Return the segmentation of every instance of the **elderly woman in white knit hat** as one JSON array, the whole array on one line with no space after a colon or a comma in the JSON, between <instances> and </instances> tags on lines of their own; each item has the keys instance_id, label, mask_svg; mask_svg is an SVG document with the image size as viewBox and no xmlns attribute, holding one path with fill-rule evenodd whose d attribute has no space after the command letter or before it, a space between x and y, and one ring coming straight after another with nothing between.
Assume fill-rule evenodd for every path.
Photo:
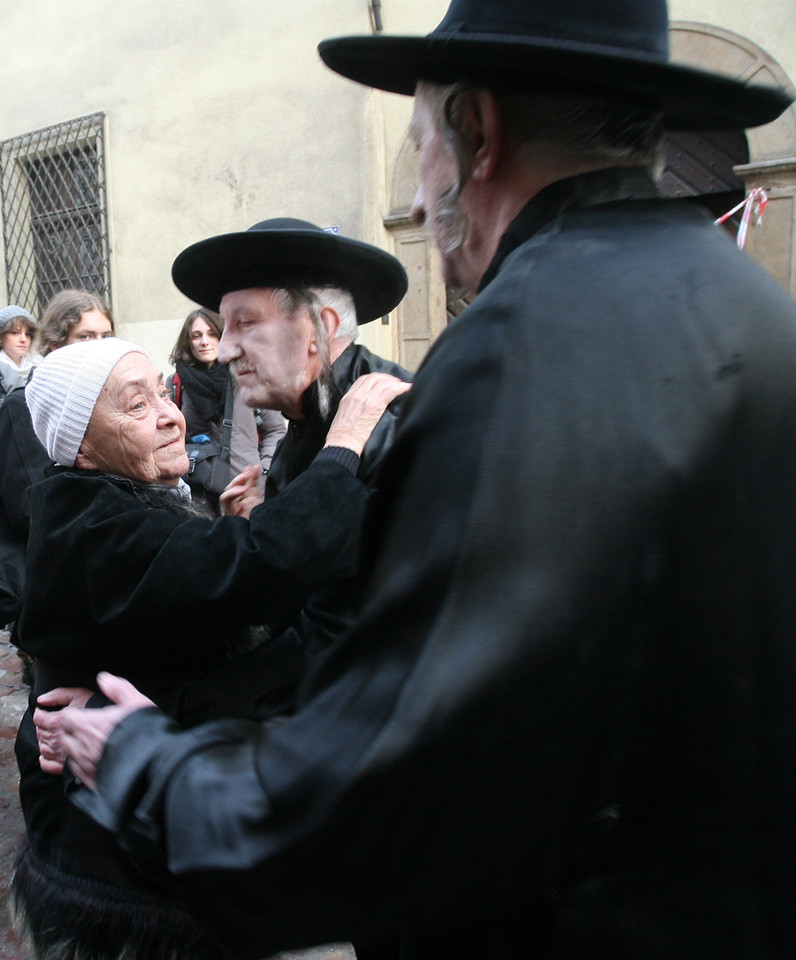
<instances>
[{"instance_id":1,"label":"elderly woman in white knit hat","mask_svg":"<svg viewBox=\"0 0 796 960\"><path fill-rule=\"evenodd\" d=\"M39 694L56 686L95 688L96 672L106 670L127 676L182 724L248 711L246 705L292 672L294 651L268 651L268 642L241 654L251 637L247 627L296 611L311 591L342 573L340 557L351 557L367 488L354 476L360 451L388 402L408 386L383 374L363 378L348 395L313 466L279 496L251 508L250 517L226 516L213 520L193 515L181 477L187 469L183 416L169 397L159 372L143 349L116 338L65 346L45 357L25 391L36 433L55 463L46 479L30 490L31 520L26 599L18 625L21 646L37 658L31 706ZM37 958L116 957L144 960L221 958L221 954L162 887L148 883L101 830L68 803L62 778L42 770L29 708L16 741L28 840L18 859L13 891L20 927L30 935ZM237 476L223 497L236 510L249 513L257 470Z\"/></svg>"}]
</instances>

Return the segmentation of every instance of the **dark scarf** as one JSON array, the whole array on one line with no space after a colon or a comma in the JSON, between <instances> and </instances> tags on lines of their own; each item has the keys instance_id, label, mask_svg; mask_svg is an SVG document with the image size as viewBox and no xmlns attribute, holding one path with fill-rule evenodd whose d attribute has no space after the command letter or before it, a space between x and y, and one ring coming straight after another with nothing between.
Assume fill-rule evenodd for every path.
<instances>
[{"instance_id":1,"label":"dark scarf","mask_svg":"<svg viewBox=\"0 0 796 960\"><path fill-rule=\"evenodd\" d=\"M205 422L219 423L223 420L227 386L229 382L228 365L216 362L209 370L203 366L193 366L178 360L176 367L183 389L187 391L200 419Z\"/></svg>"}]
</instances>

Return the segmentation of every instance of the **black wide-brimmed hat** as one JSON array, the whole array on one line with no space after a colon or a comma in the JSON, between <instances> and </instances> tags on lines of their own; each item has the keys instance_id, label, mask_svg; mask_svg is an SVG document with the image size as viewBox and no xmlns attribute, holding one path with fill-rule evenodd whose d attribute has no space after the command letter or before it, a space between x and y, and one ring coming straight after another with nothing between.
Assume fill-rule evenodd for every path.
<instances>
[{"instance_id":1,"label":"black wide-brimmed hat","mask_svg":"<svg viewBox=\"0 0 796 960\"><path fill-rule=\"evenodd\" d=\"M219 235L193 244L179 254L172 265L172 277L179 290L192 300L217 312L223 295L232 291L258 287L335 286L349 291L354 299L358 323L365 323L388 314L405 296L408 284L405 270L396 258L374 246L334 234L306 221L289 218L276 218L256 223L246 231Z\"/></svg>"},{"instance_id":2,"label":"black wide-brimmed hat","mask_svg":"<svg viewBox=\"0 0 796 960\"><path fill-rule=\"evenodd\" d=\"M543 91L601 91L662 109L668 128L704 130L753 127L776 119L794 98L776 87L746 84L732 78L669 62L667 8L664 0L453 0L445 17L436 29L426 37L388 36L343 37L322 42L318 49L324 62L339 74L373 87L401 94L413 94L418 79L439 83L469 80L487 85Z\"/></svg>"}]
</instances>

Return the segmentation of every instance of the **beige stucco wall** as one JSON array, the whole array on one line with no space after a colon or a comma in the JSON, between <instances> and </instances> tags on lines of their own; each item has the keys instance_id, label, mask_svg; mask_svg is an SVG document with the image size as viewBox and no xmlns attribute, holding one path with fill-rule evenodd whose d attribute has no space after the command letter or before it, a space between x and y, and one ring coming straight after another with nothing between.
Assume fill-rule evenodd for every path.
<instances>
[{"instance_id":1,"label":"beige stucco wall","mask_svg":"<svg viewBox=\"0 0 796 960\"><path fill-rule=\"evenodd\" d=\"M0 99L0 139L101 110L108 115L108 167L115 313L126 335L149 346L163 364L189 304L172 286L168 269L175 255L187 244L217 232L240 229L270 216L293 215L358 236L362 233L365 107L367 91L357 85L333 82L314 49L323 36L369 31L367 5L361 0L294 0L288 3L249 0L116 0L111 7L103 0L29 0L1 5L0 26L5 48L0 74L5 95Z\"/></svg>"},{"instance_id":2,"label":"beige stucco wall","mask_svg":"<svg viewBox=\"0 0 796 960\"><path fill-rule=\"evenodd\" d=\"M366 151L365 163L368 179L364 184L370 198L364 204L363 238L395 253L392 237L384 226L384 218L389 212L389 198L395 162L405 137L412 110L412 98L370 90L367 94ZM448 0L382 0L383 34L388 35L415 35L429 33L442 18L448 5ZM388 326L378 322L361 327L361 341L382 355L398 358L398 348L394 314ZM330 84L336 89L357 85L351 82L327 70ZM329 36L344 35L342 30Z\"/></svg>"}]
</instances>

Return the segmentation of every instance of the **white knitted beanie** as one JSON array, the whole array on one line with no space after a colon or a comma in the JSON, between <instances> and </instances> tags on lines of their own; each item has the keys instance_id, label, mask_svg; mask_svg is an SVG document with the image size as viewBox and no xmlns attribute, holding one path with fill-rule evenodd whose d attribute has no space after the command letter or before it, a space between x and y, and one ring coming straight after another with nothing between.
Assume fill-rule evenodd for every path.
<instances>
[{"instance_id":1,"label":"white knitted beanie","mask_svg":"<svg viewBox=\"0 0 796 960\"><path fill-rule=\"evenodd\" d=\"M149 353L143 347L115 338L105 338L66 345L49 353L37 367L25 390L25 395L36 435L52 460L63 466L73 466L99 395L116 363L127 353L139 352L151 360Z\"/></svg>"}]
</instances>

